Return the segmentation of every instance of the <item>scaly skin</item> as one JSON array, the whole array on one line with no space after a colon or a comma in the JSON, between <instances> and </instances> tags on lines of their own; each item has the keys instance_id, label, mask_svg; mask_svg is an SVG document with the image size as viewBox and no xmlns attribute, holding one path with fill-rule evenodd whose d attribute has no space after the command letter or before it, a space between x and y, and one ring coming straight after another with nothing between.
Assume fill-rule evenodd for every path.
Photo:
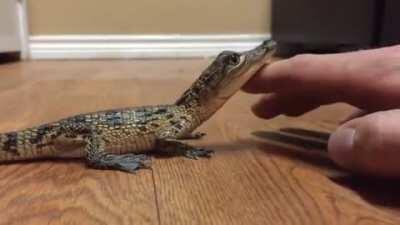
<instances>
[{"instance_id":1,"label":"scaly skin","mask_svg":"<svg viewBox=\"0 0 400 225\"><path fill-rule=\"evenodd\" d=\"M95 168L101 168L116 169L131 172L147 166L148 158L144 153L153 150L170 152L191 158L204 157L209 157L212 151L193 147L178 141L182 139L192 139L199 138L204 135L200 133L192 133L196 128L209 118L260 68L264 65L266 60L275 51L275 42L267 41L258 47L250 51L242 53L228 52L221 53L184 94L179 98L175 104L169 105L147 106L104 111L77 115L55 122L24 130L0 134L0 162L57 157L85 157L89 165Z\"/></svg>"},{"instance_id":2,"label":"scaly skin","mask_svg":"<svg viewBox=\"0 0 400 225\"><path fill-rule=\"evenodd\" d=\"M121 154L129 152L134 153L142 152L155 147L155 140L167 134L178 138L186 131L180 129L185 126L189 130L200 123L200 118L196 117L192 110L174 105L165 105L161 106L152 106L140 107L91 113L73 116L54 123L46 124L37 127L15 132L6 133L0 135L0 160L19 160L54 157L80 157L84 156L85 139L94 131L101 134L105 142L109 144L107 149L109 153ZM175 132L182 132L179 134Z\"/></svg>"}]
</instances>

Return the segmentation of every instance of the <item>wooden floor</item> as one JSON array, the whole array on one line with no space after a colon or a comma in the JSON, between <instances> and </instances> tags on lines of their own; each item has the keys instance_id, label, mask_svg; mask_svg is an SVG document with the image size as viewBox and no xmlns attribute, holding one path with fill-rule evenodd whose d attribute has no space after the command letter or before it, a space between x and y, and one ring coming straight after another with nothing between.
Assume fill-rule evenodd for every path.
<instances>
[{"instance_id":1,"label":"wooden floor","mask_svg":"<svg viewBox=\"0 0 400 225\"><path fill-rule=\"evenodd\" d=\"M242 224L300 225L347 224L377 225L400 224L400 182L360 178L349 175L339 169L328 160L324 152L329 132L335 129L337 122L345 117L352 110L349 106L339 105L327 107L298 118L281 117L270 121L259 120L250 113L249 105L258 97L238 93L229 103L199 130L208 133L204 140L190 142L195 145L214 149L216 153L211 159L191 160L178 157L152 159L152 169L139 171L136 175L114 171L102 171L87 169L82 161L48 161L0 165L0 224L139 224L143 225ZM173 102L207 64L207 60L125 61L77 61L29 62L0 65L0 132L24 128L79 113L122 107Z\"/></svg>"}]
</instances>

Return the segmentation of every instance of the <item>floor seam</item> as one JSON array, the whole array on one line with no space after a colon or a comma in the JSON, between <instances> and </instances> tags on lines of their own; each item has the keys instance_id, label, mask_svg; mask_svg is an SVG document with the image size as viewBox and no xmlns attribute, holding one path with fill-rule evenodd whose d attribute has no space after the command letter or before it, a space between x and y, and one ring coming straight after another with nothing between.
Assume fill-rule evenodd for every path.
<instances>
[{"instance_id":1,"label":"floor seam","mask_svg":"<svg viewBox=\"0 0 400 225\"><path fill-rule=\"evenodd\" d=\"M161 221L160 211L158 198L155 179L154 173L154 169L152 167L151 169L152 179L153 183L153 187L155 200L157 215L158 224L160 225L162 224Z\"/></svg>"}]
</instances>

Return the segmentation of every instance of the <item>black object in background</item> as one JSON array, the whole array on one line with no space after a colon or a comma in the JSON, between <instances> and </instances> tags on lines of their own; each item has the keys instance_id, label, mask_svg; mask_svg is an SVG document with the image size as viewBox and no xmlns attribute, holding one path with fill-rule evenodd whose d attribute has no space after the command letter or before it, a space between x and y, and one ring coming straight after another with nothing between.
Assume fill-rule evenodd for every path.
<instances>
[{"instance_id":1,"label":"black object in background","mask_svg":"<svg viewBox=\"0 0 400 225\"><path fill-rule=\"evenodd\" d=\"M20 53L21 52L4 52L6 53L1 52L0 55L0 65L6 63L14 62L19 61L21 60Z\"/></svg>"},{"instance_id":2,"label":"black object in background","mask_svg":"<svg viewBox=\"0 0 400 225\"><path fill-rule=\"evenodd\" d=\"M315 52L319 53L332 52L338 52L371 47L400 43L400 29L397 21L400 21L400 1L396 0L337 0L333 1L327 0L272 0L272 35L274 39L278 41L280 45L281 55L292 55L304 52Z\"/></svg>"},{"instance_id":3,"label":"black object in background","mask_svg":"<svg viewBox=\"0 0 400 225\"><path fill-rule=\"evenodd\" d=\"M400 44L400 1L398 0L385 0L384 3L384 7L381 32L380 37L380 45L389 45Z\"/></svg>"}]
</instances>

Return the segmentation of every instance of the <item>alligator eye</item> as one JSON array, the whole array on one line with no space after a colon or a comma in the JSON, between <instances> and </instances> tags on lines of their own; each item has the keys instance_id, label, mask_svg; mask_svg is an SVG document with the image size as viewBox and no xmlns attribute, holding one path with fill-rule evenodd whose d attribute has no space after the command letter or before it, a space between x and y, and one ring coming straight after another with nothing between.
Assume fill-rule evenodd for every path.
<instances>
[{"instance_id":1,"label":"alligator eye","mask_svg":"<svg viewBox=\"0 0 400 225\"><path fill-rule=\"evenodd\" d=\"M231 55L230 55L228 59L228 63L231 65L238 65L240 62L240 55L238 54L233 54Z\"/></svg>"}]
</instances>

